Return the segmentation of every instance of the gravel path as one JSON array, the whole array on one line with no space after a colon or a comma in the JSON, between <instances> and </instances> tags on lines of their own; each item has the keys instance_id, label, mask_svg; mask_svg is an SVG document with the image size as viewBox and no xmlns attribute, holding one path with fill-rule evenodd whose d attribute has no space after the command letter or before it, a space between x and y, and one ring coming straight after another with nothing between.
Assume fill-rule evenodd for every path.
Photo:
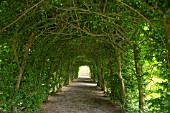
<instances>
[{"instance_id":1,"label":"gravel path","mask_svg":"<svg viewBox=\"0 0 170 113\"><path fill-rule=\"evenodd\" d=\"M62 92L57 93L55 96L51 96L49 97L49 101L45 103L43 103L42 108L38 113L120 113L118 109L110 102L108 98L104 97L103 91L100 91L100 90L95 83L93 83L91 79L89 77L85 76L80 76L79 78L70 83L70 85L62 88Z\"/></svg>"}]
</instances>

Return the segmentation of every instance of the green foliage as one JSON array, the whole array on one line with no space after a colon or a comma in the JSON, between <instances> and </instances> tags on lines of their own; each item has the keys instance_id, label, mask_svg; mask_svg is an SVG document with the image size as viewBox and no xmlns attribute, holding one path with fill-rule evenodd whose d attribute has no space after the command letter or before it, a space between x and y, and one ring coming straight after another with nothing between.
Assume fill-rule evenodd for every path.
<instances>
[{"instance_id":1,"label":"green foliage","mask_svg":"<svg viewBox=\"0 0 170 113\"><path fill-rule=\"evenodd\" d=\"M149 113L155 113L159 112L164 113L168 113L169 111L169 106L170 94L160 89L155 93L159 93L161 96L160 97L148 100L146 102L149 106L148 105Z\"/></svg>"}]
</instances>

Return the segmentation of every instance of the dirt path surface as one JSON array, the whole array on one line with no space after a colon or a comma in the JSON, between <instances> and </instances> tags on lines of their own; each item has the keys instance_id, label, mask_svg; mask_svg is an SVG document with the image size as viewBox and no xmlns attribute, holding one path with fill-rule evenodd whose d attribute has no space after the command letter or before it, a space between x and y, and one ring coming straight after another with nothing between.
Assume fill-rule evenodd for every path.
<instances>
[{"instance_id":1,"label":"dirt path surface","mask_svg":"<svg viewBox=\"0 0 170 113\"><path fill-rule=\"evenodd\" d=\"M100 90L95 83L93 83L91 79L89 77L85 76L80 76L79 78L70 83L70 85L62 88L62 92L58 93L54 96L50 96L49 99L49 101L45 103L43 103L42 108L38 113L120 113L118 109L110 102L108 98L104 97L103 91L100 91Z\"/></svg>"}]
</instances>

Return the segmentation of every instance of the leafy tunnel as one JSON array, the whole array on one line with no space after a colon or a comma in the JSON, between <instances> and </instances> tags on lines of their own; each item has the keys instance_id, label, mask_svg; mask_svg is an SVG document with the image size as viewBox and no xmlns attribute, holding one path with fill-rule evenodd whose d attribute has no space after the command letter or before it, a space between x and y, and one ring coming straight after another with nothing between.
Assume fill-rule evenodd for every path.
<instances>
[{"instance_id":1,"label":"leafy tunnel","mask_svg":"<svg viewBox=\"0 0 170 113\"><path fill-rule=\"evenodd\" d=\"M169 87L170 75L170 5L169 0L157 0L103 0L99 1L95 0L20 0L13 1L9 0L1 0L0 3L0 112L20 112L24 109L28 112L32 112L39 109L41 103L47 99L49 95L57 92L61 90L62 86L68 85L70 81L78 77L78 72L79 66L86 65L90 67L91 77L106 94L110 99L114 103L122 109L122 112L150 112L154 113L161 112L168 113L170 106L170 91Z\"/></svg>"}]
</instances>

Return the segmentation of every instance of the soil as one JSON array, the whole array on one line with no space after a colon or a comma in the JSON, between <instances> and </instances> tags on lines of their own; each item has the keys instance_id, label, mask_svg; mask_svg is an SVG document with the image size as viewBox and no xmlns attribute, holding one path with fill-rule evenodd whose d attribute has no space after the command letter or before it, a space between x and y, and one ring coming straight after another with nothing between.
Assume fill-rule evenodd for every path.
<instances>
[{"instance_id":1,"label":"soil","mask_svg":"<svg viewBox=\"0 0 170 113\"><path fill-rule=\"evenodd\" d=\"M42 104L42 107L40 111L35 113L120 113L119 109L114 106L109 100L105 95L104 97L104 92L99 89L101 88L98 88L96 83L95 83L87 76L80 76L79 78L70 83L71 84L67 86L62 88L62 92L60 92L53 96L50 96L48 102Z\"/></svg>"}]
</instances>

